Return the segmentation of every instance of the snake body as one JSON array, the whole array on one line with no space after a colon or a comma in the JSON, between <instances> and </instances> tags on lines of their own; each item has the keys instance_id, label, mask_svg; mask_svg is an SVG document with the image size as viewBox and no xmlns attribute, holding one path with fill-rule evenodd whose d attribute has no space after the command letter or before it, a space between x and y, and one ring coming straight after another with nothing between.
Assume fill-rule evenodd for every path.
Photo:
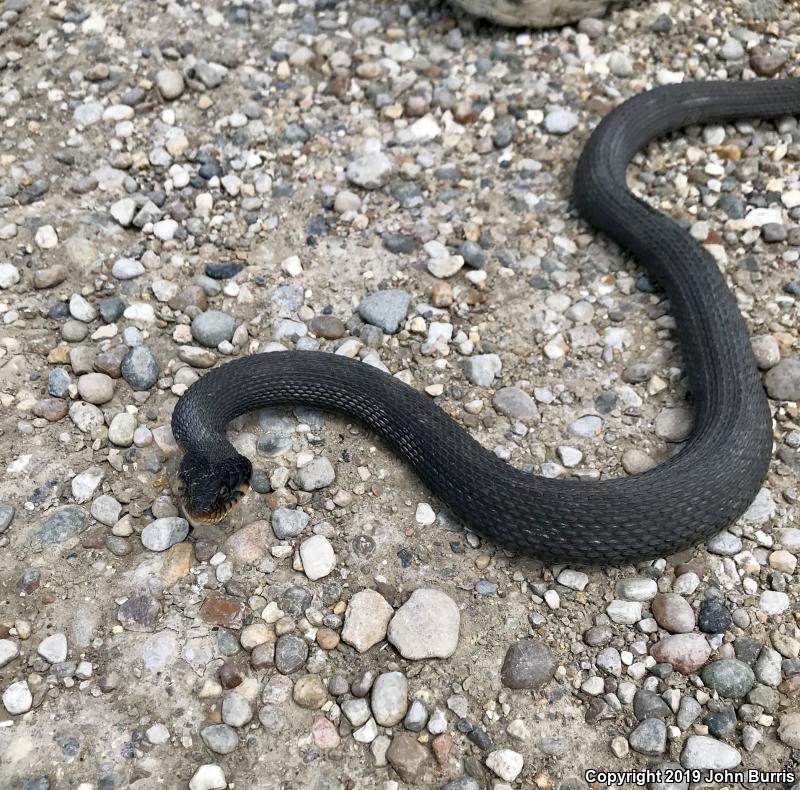
<instances>
[{"instance_id":1,"label":"snake body","mask_svg":"<svg viewBox=\"0 0 800 790\"><path fill-rule=\"evenodd\" d=\"M544 478L514 468L483 447L429 398L393 377L362 362L323 352L282 352L258 354L224 364L204 375L179 400L171 421L176 439L186 452L181 469L185 506L196 511L203 492L226 476L232 481L221 487L229 492L238 476L249 475L249 465L225 438L225 426L235 417L262 407L296 404L345 413L377 432L413 467L427 486L470 528L505 547L552 562L610 564L666 556L713 535L736 520L754 499L767 472L772 446L771 416L743 317L714 259L677 223L636 198L626 186L626 169L631 159L649 140L689 125L724 122L742 118L770 118L800 113L800 78L772 81L687 83L656 88L624 102L601 121L584 148L575 173L573 200L583 218L632 253L667 294L676 325L693 400L694 423L691 435L676 455L646 473L595 482Z\"/></svg>"}]
</instances>

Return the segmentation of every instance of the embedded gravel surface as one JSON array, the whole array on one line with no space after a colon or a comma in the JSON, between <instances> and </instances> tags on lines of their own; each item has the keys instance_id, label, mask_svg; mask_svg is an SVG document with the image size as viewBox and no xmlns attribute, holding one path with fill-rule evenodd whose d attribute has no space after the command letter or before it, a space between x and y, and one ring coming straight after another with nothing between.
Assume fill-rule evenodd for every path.
<instances>
[{"instance_id":1,"label":"embedded gravel surface","mask_svg":"<svg viewBox=\"0 0 800 790\"><path fill-rule=\"evenodd\" d=\"M576 569L511 555L462 528L378 438L347 419L302 408L263 411L235 421L229 435L255 467L251 491L224 523L188 529L173 485L179 453L168 424L176 401L208 369L232 357L318 348L375 365L425 392L498 456L537 475L591 479L639 473L671 457L691 430L691 406L668 304L641 268L578 218L570 202L572 167L593 126L620 101L650 87L686 80L800 76L800 7L769 0L640 3L558 30L530 31L496 28L440 3L330 1L202 3L0 0L0 787L26 790L400 788L585 790L604 787L585 771L658 768L800 768L800 664L798 482L800 467L800 127L796 118L697 128L650 145L629 168L629 186L653 206L677 219L711 252L727 277L749 326L774 417L774 459L763 488L745 517L702 547L632 567Z\"/></svg>"}]
</instances>

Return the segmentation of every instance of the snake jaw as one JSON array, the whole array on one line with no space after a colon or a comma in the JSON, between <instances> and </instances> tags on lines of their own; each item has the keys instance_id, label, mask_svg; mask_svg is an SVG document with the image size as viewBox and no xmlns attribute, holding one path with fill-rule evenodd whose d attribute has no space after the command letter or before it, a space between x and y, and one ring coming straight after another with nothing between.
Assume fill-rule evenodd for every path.
<instances>
[{"instance_id":1,"label":"snake jaw","mask_svg":"<svg viewBox=\"0 0 800 790\"><path fill-rule=\"evenodd\" d=\"M206 524L213 523L217 523L225 519L230 512L246 495L249 492L250 486L248 481L244 481L232 492L230 497L226 503L214 510L204 513L200 513L191 511L185 498L181 495L181 502L182 508L187 519L193 526L200 523Z\"/></svg>"}]
</instances>

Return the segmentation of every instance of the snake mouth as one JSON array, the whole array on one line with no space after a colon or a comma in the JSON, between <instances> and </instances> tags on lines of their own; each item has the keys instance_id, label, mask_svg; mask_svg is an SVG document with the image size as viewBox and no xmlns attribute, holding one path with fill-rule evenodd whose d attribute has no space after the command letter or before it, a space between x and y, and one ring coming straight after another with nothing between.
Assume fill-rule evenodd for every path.
<instances>
[{"instance_id":1,"label":"snake mouth","mask_svg":"<svg viewBox=\"0 0 800 790\"><path fill-rule=\"evenodd\" d=\"M192 525L196 523L217 523L223 520L230 512L244 497L248 492L250 488L249 482L245 481L232 491L227 501L221 505L210 511L202 512L193 511L189 508L185 499L181 498L182 507L187 518Z\"/></svg>"}]
</instances>

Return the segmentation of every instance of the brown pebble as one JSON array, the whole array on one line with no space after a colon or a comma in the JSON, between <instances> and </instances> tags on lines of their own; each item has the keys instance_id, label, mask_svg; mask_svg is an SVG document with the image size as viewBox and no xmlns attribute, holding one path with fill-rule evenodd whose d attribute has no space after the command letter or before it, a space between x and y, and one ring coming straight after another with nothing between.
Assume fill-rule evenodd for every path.
<instances>
[{"instance_id":1,"label":"brown pebble","mask_svg":"<svg viewBox=\"0 0 800 790\"><path fill-rule=\"evenodd\" d=\"M250 662L251 666L254 670L258 670L270 668L274 666L275 648L275 644L271 642L267 642L256 646L252 651L250 655Z\"/></svg>"},{"instance_id":2,"label":"brown pebble","mask_svg":"<svg viewBox=\"0 0 800 790\"><path fill-rule=\"evenodd\" d=\"M613 103L604 98L597 96L592 96L587 103L587 109L601 117L605 117L614 107Z\"/></svg>"},{"instance_id":3,"label":"brown pebble","mask_svg":"<svg viewBox=\"0 0 800 790\"><path fill-rule=\"evenodd\" d=\"M329 94L339 98L345 97L349 90L351 77L348 71L341 69L337 69L329 80L327 90Z\"/></svg>"},{"instance_id":4,"label":"brown pebble","mask_svg":"<svg viewBox=\"0 0 800 790\"><path fill-rule=\"evenodd\" d=\"M194 546L194 550L195 556L199 562L208 562L210 559L217 551L217 546L214 542L202 539L198 539Z\"/></svg>"},{"instance_id":5,"label":"brown pebble","mask_svg":"<svg viewBox=\"0 0 800 790\"><path fill-rule=\"evenodd\" d=\"M237 687L243 682L244 676L242 672L233 661L229 660L223 663L219 668L218 673L219 680L223 687L230 689Z\"/></svg>"},{"instance_id":6,"label":"brown pebble","mask_svg":"<svg viewBox=\"0 0 800 790\"><path fill-rule=\"evenodd\" d=\"M735 145L730 144L726 145L718 146L712 149L720 158L731 161L738 161L741 159L742 153L741 149Z\"/></svg>"},{"instance_id":7,"label":"brown pebble","mask_svg":"<svg viewBox=\"0 0 800 790\"><path fill-rule=\"evenodd\" d=\"M332 629L325 627L320 627L317 631L316 636L316 640L320 647L325 650L332 650L336 648L340 641L340 635Z\"/></svg>"},{"instance_id":8,"label":"brown pebble","mask_svg":"<svg viewBox=\"0 0 800 790\"><path fill-rule=\"evenodd\" d=\"M421 117L427 114L430 108L428 103L424 97L411 95L406 101L404 110L406 115L409 117Z\"/></svg>"},{"instance_id":9,"label":"brown pebble","mask_svg":"<svg viewBox=\"0 0 800 790\"><path fill-rule=\"evenodd\" d=\"M117 618L125 630L141 632L153 632L161 612L161 605L152 595L141 593L127 599L118 609Z\"/></svg>"},{"instance_id":10,"label":"brown pebble","mask_svg":"<svg viewBox=\"0 0 800 790\"><path fill-rule=\"evenodd\" d=\"M37 270L34 274L33 280L34 288L39 289L44 289L56 286L64 281L68 275L65 267L60 265L55 265L44 269Z\"/></svg>"},{"instance_id":11,"label":"brown pebble","mask_svg":"<svg viewBox=\"0 0 800 790\"><path fill-rule=\"evenodd\" d=\"M243 624L245 612L245 603L239 599L216 592L211 592L202 605L199 613L202 620L209 624L239 630Z\"/></svg>"},{"instance_id":12,"label":"brown pebble","mask_svg":"<svg viewBox=\"0 0 800 790\"><path fill-rule=\"evenodd\" d=\"M50 422L55 422L62 419L67 415L69 407L66 401L62 399L52 398L48 398L36 402L31 410L36 417L44 418Z\"/></svg>"},{"instance_id":13,"label":"brown pebble","mask_svg":"<svg viewBox=\"0 0 800 790\"><path fill-rule=\"evenodd\" d=\"M293 690L293 699L299 706L308 709L317 709L321 708L328 698L327 690L324 685L319 675L313 674L309 674L300 677L295 683Z\"/></svg>"},{"instance_id":14,"label":"brown pebble","mask_svg":"<svg viewBox=\"0 0 800 790\"><path fill-rule=\"evenodd\" d=\"M85 73L85 78L90 82L99 82L108 79L110 72L108 65L104 63L95 63Z\"/></svg>"},{"instance_id":15,"label":"brown pebble","mask_svg":"<svg viewBox=\"0 0 800 790\"><path fill-rule=\"evenodd\" d=\"M48 353L47 360L50 364L61 365L65 365L70 363L70 348L63 345L59 345L54 348Z\"/></svg>"},{"instance_id":16,"label":"brown pebble","mask_svg":"<svg viewBox=\"0 0 800 790\"><path fill-rule=\"evenodd\" d=\"M789 58L787 54L784 50L777 49L769 51L761 47L756 47L750 53L750 64L753 70L758 76L770 78L779 73Z\"/></svg>"},{"instance_id":17,"label":"brown pebble","mask_svg":"<svg viewBox=\"0 0 800 790\"><path fill-rule=\"evenodd\" d=\"M102 549L105 545L105 540L107 535L107 531L105 527L100 526L86 531L81 535L81 546L86 549Z\"/></svg>"},{"instance_id":18,"label":"brown pebble","mask_svg":"<svg viewBox=\"0 0 800 790\"><path fill-rule=\"evenodd\" d=\"M17 589L21 592L29 593L33 592L40 587L41 581L41 571L36 568L26 568L18 580L16 585Z\"/></svg>"},{"instance_id":19,"label":"brown pebble","mask_svg":"<svg viewBox=\"0 0 800 790\"><path fill-rule=\"evenodd\" d=\"M207 295L200 285L190 285L167 302L171 310L182 311L191 305L197 306L201 310L205 310L207 305Z\"/></svg>"},{"instance_id":20,"label":"brown pebble","mask_svg":"<svg viewBox=\"0 0 800 790\"><path fill-rule=\"evenodd\" d=\"M432 293L432 302L435 307L448 307L452 305L453 301L453 290L451 285L445 281L439 281L434 285Z\"/></svg>"},{"instance_id":21,"label":"brown pebble","mask_svg":"<svg viewBox=\"0 0 800 790\"><path fill-rule=\"evenodd\" d=\"M309 322L309 329L315 336L330 340L341 338L346 332L345 324L339 318L329 315L317 315Z\"/></svg>"},{"instance_id":22,"label":"brown pebble","mask_svg":"<svg viewBox=\"0 0 800 790\"><path fill-rule=\"evenodd\" d=\"M442 733L434 738L431 744L435 759L439 765L443 765L446 763L453 745L453 737L448 733Z\"/></svg>"},{"instance_id":23,"label":"brown pebble","mask_svg":"<svg viewBox=\"0 0 800 790\"><path fill-rule=\"evenodd\" d=\"M121 378L121 364L130 349L124 345L119 345L113 349L100 353L96 358L94 362L94 369L99 372L107 374L110 378L117 379Z\"/></svg>"},{"instance_id":24,"label":"brown pebble","mask_svg":"<svg viewBox=\"0 0 800 790\"><path fill-rule=\"evenodd\" d=\"M98 188L98 180L92 176L84 176L71 184L70 188L73 193L80 194L87 194Z\"/></svg>"},{"instance_id":25,"label":"brown pebble","mask_svg":"<svg viewBox=\"0 0 800 790\"><path fill-rule=\"evenodd\" d=\"M473 106L472 101L464 100L457 103L453 110L453 117L458 123L463 124L472 123L476 121L478 117L478 113Z\"/></svg>"},{"instance_id":26,"label":"brown pebble","mask_svg":"<svg viewBox=\"0 0 800 790\"><path fill-rule=\"evenodd\" d=\"M285 506L292 506L297 504L297 498L287 488L281 488L266 495L265 500L268 507L273 510Z\"/></svg>"}]
</instances>

